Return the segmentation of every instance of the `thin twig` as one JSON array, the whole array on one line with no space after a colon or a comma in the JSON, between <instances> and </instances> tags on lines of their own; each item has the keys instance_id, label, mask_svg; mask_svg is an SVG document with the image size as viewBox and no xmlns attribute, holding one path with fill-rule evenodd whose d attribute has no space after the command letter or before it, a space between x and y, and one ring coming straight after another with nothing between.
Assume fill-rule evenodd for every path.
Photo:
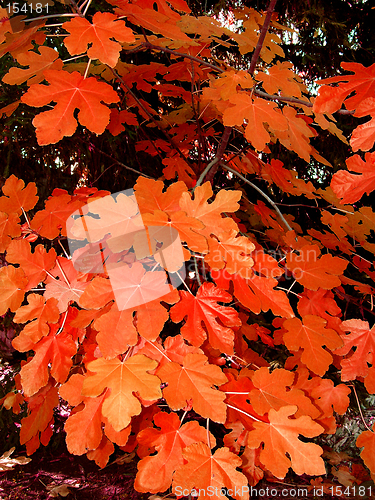
<instances>
[{"instance_id":1,"label":"thin twig","mask_svg":"<svg viewBox=\"0 0 375 500\"><path fill-rule=\"evenodd\" d=\"M244 414L250 418L258 422L262 422L262 420L258 419L250 414L242 410L231 405L227 403L227 406L239 412Z\"/></svg>"},{"instance_id":2,"label":"thin twig","mask_svg":"<svg viewBox=\"0 0 375 500\"><path fill-rule=\"evenodd\" d=\"M124 164L98 148L96 145L92 144L91 144L96 150L105 156L111 159L117 164L121 166L126 169L138 174L147 178L153 179L152 177ZM94 181L95 183L99 178Z\"/></svg>"},{"instance_id":3,"label":"thin twig","mask_svg":"<svg viewBox=\"0 0 375 500\"><path fill-rule=\"evenodd\" d=\"M368 425L365 420L361 409L359 400L354 384L349 384L350 387L352 387L355 395L359 411L362 421L364 425L369 431L373 432L371 428Z\"/></svg>"},{"instance_id":4,"label":"thin twig","mask_svg":"<svg viewBox=\"0 0 375 500\"><path fill-rule=\"evenodd\" d=\"M250 75L253 75L261 50L263 46L264 41L270 25L272 14L274 10L277 0L271 0L266 15L264 23L262 27L258 41L254 52L251 60L250 67L248 71Z\"/></svg>"},{"instance_id":5,"label":"thin twig","mask_svg":"<svg viewBox=\"0 0 375 500\"><path fill-rule=\"evenodd\" d=\"M61 14L57 14L57 13L55 14L47 15L34 18L26 19L23 20L23 22L30 22L38 20L42 20L50 18L63 17L75 17L79 16L79 14L69 13Z\"/></svg>"},{"instance_id":6,"label":"thin twig","mask_svg":"<svg viewBox=\"0 0 375 500\"><path fill-rule=\"evenodd\" d=\"M257 186L251 182L235 170L229 167L225 164L221 163L221 166L225 169L231 172L235 175L242 179L243 181L252 187L262 195L273 207L285 225L288 230L288 231L292 231L292 228L286 220L277 206L274 201Z\"/></svg>"}]
</instances>

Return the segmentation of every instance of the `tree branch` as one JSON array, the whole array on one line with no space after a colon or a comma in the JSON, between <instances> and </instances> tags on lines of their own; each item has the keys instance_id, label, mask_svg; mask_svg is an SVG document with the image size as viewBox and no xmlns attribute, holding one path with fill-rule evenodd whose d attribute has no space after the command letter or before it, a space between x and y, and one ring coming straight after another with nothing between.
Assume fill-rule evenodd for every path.
<instances>
[{"instance_id":1,"label":"tree branch","mask_svg":"<svg viewBox=\"0 0 375 500\"><path fill-rule=\"evenodd\" d=\"M256 47L251 60L250 67L248 71L250 75L253 75L263 44L270 25L272 14L274 10L277 0L271 0L266 15Z\"/></svg>"}]
</instances>

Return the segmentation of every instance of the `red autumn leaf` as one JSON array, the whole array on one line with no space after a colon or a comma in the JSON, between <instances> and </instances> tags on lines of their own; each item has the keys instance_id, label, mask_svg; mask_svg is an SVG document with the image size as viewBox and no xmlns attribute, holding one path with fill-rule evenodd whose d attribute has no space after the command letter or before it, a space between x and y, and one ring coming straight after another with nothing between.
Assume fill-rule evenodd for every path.
<instances>
[{"instance_id":1,"label":"red autumn leaf","mask_svg":"<svg viewBox=\"0 0 375 500\"><path fill-rule=\"evenodd\" d=\"M347 355L353 347L357 348L349 356L341 361L342 370L341 371L341 380L346 381L353 380L357 377L366 377L369 372L369 367L368 363L373 364L373 357L375 354L375 325L370 329L368 322L357 319L352 319L341 322L341 329L345 332L351 333L341 335L344 345L340 348L335 350L335 354L341 355Z\"/></svg>"},{"instance_id":2,"label":"red autumn leaf","mask_svg":"<svg viewBox=\"0 0 375 500\"><path fill-rule=\"evenodd\" d=\"M312 119L307 117L299 117L296 110L286 105L283 109L283 115L287 120L287 126L285 130L283 128L280 132L276 128L276 135L282 145L290 150L294 151L308 163L310 160L310 155L314 153L308 139L315 136L316 134L314 130L308 126L308 122L312 122ZM272 124L270 124L270 128L274 128Z\"/></svg>"},{"instance_id":3,"label":"red autumn leaf","mask_svg":"<svg viewBox=\"0 0 375 500\"><path fill-rule=\"evenodd\" d=\"M287 473L290 466L298 476L304 474L315 475L326 474L324 462L320 455L324 452L321 447L315 444L303 442L298 439L299 434L309 438L315 437L323 432L323 427L316 423L308 416L303 416L296 419L287 418L297 411L297 406L284 406L278 411L271 409L268 415L270 423L258 422L254 422L255 430L249 432L248 437L248 446L253 449L257 448L264 442L264 447L260 453L260 462L278 478L283 479ZM288 454L289 458L285 455Z\"/></svg>"},{"instance_id":4,"label":"red autumn leaf","mask_svg":"<svg viewBox=\"0 0 375 500\"><path fill-rule=\"evenodd\" d=\"M115 431L120 431L129 425L132 416L140 414L142 408L138 398L133 395L135 391L142 399L152 401L161 398L160 381L155 375L151 375L147 372L156 369L157 363L143 355L135 355L122 362L118 358L107 360L100 358L89 363L87 367L90 373L84 380L82 393L86 396L94 397L100 395L105 388L111 389L110 394L103 403L102 414L106 417L113 427Z\"/></svg>"},{"instance_id":5,"label":"red autumn leaf","mask_svg":"<svg viewBox=\"0 0 375 500\"><path fill-rule=\"evenodd\" d=\"M155 493L162 492L168 489L171 485L173 473L176 469L184 464L183 453L183 449L198 441L207 443L207 430L195 421L188 422L182 425L178 416L174 413L159 412L154 417L154 422L159 429L151 428L147 428L138 433L137 440L140 445L150 448L154 447L158 454L143 458L138 464L138 471L135 479L134 486L137 491ZM210 433L210 444L212 448L215 444L215 439ZM150 484L150 477L154 478L151 486Z\"/></svg>"},{"instance_id":6,"label":"red autumn leaf","mask_svg":"<svg viewBox=\"0 0 375 500\"><path fill-rule=\"evenodd\" d=\"M4 253L8 247L13 238L21 235L21 227L19 224L20 220L17 214L13 213L7 214L3 212L0 212L0 253ZM2 197L0 201L1 202Z\"/></svg>"},{"instance_id":7,"label":"red autumn leaf","mask_svg":"<svg viewBox=\"0 0 375 500\"><path fill-rule=\"evenodd\" d=\"M318 409L312 404L310 399L306 396L302 390L293 387L295 375L294 373L283 369L276 369L270 373L268 368L262 367L253 374L252 381L254 387L249 394L250 401L254 409L258 414L262 415L266 413L271 409L278 410L283 406L294 405L298 407L297 416L308 415L312 418L318 417L320 413Z\"/></svg>"},{"instance_id":8,"label":"red autumn leaf","mask_svg":"<svg viewBox=\"0 0 375 500\"><path fill-rule=\"evenodd\" d=\"M22 102L31 106L39 107L47 105L52 101L58 103L53 110L42 112L34 118L33 124L36 128L36 132L39 145L53 144L59 141L64 137L73 135L77 127L77 121L74 116L75 109L79 108L78 122L96 134L102 134L109 122L110 109L101 102L109 104L118 102L119 98L116 92L105 82L99 82L95 77L85 78L77 72L69 73L65 71L51 70L45 70L44 77L51 85L33 84L21 98Z\"/></svg>"},{"instance_id":9,"label":"red autumn leaf","mask_svg":"<svg viewBox=\"0 0 375 500\"><path fill-rule=\"evenodd\" d=\"M320 257L320 251L318 245L305 245L299 250L300 256L296 253L289 253L286 260L288 269L293 272L294 278L303 286L311 290L318 290L318 288L329 289L342 285L339 276L342 275L349 262L338 257L334 257L330 254L326 254Z\"/></svg>"},{"instance_id":10,"label":"red autumn leaf","mask_svg":"<svg viewBox=\"0 0 375 500\"><path fill-rule=\"evenodd\" d=\"M102 439L98 447L94 449L87 452L87 458L90 460L94 460L99 467L104 468L107 464L110 456L114 451L115 449L111 441L103 434Z\"/></svg>"},{"instance_id":11,"label":"red autumn leaf","mask_svg":"<svg viewBox=\"0 0 375 500\"><path fill-rule=\"evenodd\" d=\"M357 108L365 98L373 97L375 89L375 83L374 79L375 71L375 63L367 68L360 63L350 62L342 62L341 66L344 70L353 72L353 75L343 75L321 80L317 83L324 86L319 89L319 94L315 100L313 110L317 113L332 113L338 110L344 102L347 109L352 110ZM338 83L338 87L330 87L326 85L332 83Z\"/></svg>"},{"instance_id":12,"label":"red autumn leaf","mask_svg":"<svg viewBox=\"0 0 375 500\"><path fill-rule=\"evenodd\" d=\"M48 383L50 375L57 381L61 383L65 382L73 363L72 358L77 353L77 347L70 334L63 331L58 334L56 334L59 329L59 325L51 325L51 329L49 335L43 338L31 348L35 351L34 357L25 365L21 369L21 379L24 392L27 396L31 396ZM51 364L51 368L49 370L49 364Z\"/></svg>"},{"instance_id":13,"label":"red autumn leaf","mask_svg":"<svg viewBox=\"0 0 375 500\"><path fill-rule=\"evenodd\" d=\"M64 44L71 55L81 54L87 50L87 54L90 59L99 59L103 64L107 64L112 67L116 67L121 49L121 45L117 42L125 42L130 43L135 41L134 35L131 29L126 27L124 21L120 20L117 21L117 16L108 12L96 12L93 17L91 23L83 17L76 17L64 23L62 27L71 34L64 38ZM86 49L90 44L90 49Z\"/></svg>"},{"instance_id":14,"label":"red autumn leaf","mask_svg":"<svg viewBox=\"0 0 375 500\"><path fill-rule=\"evenodd\" d=\"M224 404L225 394L213 388L214 385L222 385L227 381L226 377L218 366L207 364L207 357L200 354L187 354L184 359L183 366L174 362L167 363L160 368L157 372L158 377L164 382L168 384L163 390L163 395L170 407L174 410L178 410L184 408L188 400L192 398L193 410L205 418L209 418L214 421L224 423L226 418L226 405Z\"/></svg>"},{"instance_id":15,"label":"red autumn leaf","mask_svg":"<svg viewBox=\"0 0 375 500\"><path fill-rule=\"evenodd\" d=\"M123 110L119 111L116 109L111 110L109 125L108 123L107 128L112 135L116 136L125 130L123 124L131 125L135 126L139 126L137 116L133 113L127 110Z\"/></svg>"},{"instance_id":16,"label":"red autumn leaf","mask_svg":"<svg viewBox=\"0 0 375 500\"><path fill-rule=\"evenodd\" d=\"M11 67L7 74L3 77L2 81L10 85L20 85L27 81L28 86L41 82L44 78L43 72L48 69L61 70L63 66L63 63L57 51L50 47L44 46L38 47L39 53L31 50L17 54L16 58L18 63L22 66L28 66L28 68L26 69Z\"/></svg>"},{"instance_id":17,"label":"red autumn leaf","mask_svg":"<svg viewBox=\"0 0 375 500\"><path fill-rule=\"evenodd\" d=\"M358 155L354 155L346 160L347 168L352 172L356 172L353 174L341 169L333 175L331 182L331 188L343 204L351 204L361 199L365 193L370 194L375 188L375 153L365 153L365 161Z\"/></svg>"},{"instance_id":18,"label":"red autumn leaf","mask_svg":"<svg viewBox=\"0 0 375 500\"><path fill-rule=\"evenodd\" d=\"M371 116L371 120L359 126L353 131L352 136L350 142L352 149L355 152L359 150L366 151L370 150L373 146L375 141L375 99L372 97L364 100L357 108L354 116L358 117Z\"/></svg>"},{"instance_id":19,"label":"red autumn leaf","mask_svg":"<svg viewBox=\"0 0 375 500\"><path fill-rule=\"evenodd\" d=\"M234 309L220 305L219 302L227 303L232 301L232 296L211 283L205 282L199 289L196 296L184 291L180 292L181 298L180 302L172 307L170 311L170 317L176 324L186 317L187 319L181 330L181 334L191 344L198 347L202 345L207 338L212 347L228 354L233 354L234 331L229 327L238 327L242 325L237 312Z\"/></svg>"},{"instance_id":20,"label":"red autumn leaf","mask_svg":"<svg viewBox=\"0 0 375 500\"><path fill-rule=\"evenodd\" d=\"M58 320L60 315L57 306L57 299L51 298L46 301L43 296L36 294L30 294L27 296L28 304L21 307L17 310L13 320L16 323L24 323L30 321L23 329L21 333L22 336L27 335L33 343L37 343L42 337L48 335L49 331L49 325L46 323L56 323Z\"/></svg>"},{"instance_id":21,"label":"red autumn leaf","mask_svg":"<svg viewBox=\"0 0 375 500\"><path fill-rule=\"evenodd\" d=\"M301 357L302 362L310 369L318 375L323 376L328 369L333 360L332 355L323 347L326 346L329 350L334 350L342 345L342 341L340 337L334 330L326 328L327 321L318 316L308 315L303 318L303 324L299 318L288 319L282 324L286 331L283 336L285 345L292 351L298 351L299 347L303 349L303 353Z\"/></svg>"},{"instance_id":22,"label":"red autumn leaf","mask_svg":"<svg viewBox=\"0 0 375 500\"><path fill-rule=\"evenodd\" d=\"M37 191L35 183L29 183L26 187L23 181L12 174L6 181L2 189L4 196L0 197L0 211L7 213L9 215L13 213L22 214L22 210L27 211L31 210L36 204L38 200L38 196L36 196Z\"/></svg>"},{"instance_id":23,"label":"red autumn leaf","mask_svg":"<svg viewBox=\"0 0 375 500\"><path fill-rule=\"evenodd\" d=\"M194 171L188 163L184 159L179 156L175 156L170 158L165 158L162 162L165 167L163 170L163 173L166 179L170 180L176 178L184 182L190 189L193 185L193 179L196 179L196 175Z\"/></svg>"},{"instance_id":24,"label":"red autumn leaf","mask_svg":"<svg viewBox=\"0 0 375 500\"><path fill-rule=\"evenodd\" d=\"M52 248L47 252L44 246L40 244L35 248L34 252L31 251L31 247L29 242L25 240L13 240L7 250L7 261L15 264L19 264L28 279L27 291L35 287L46 278L46 272L50 270L55 265L56 257L56 251Z\"/></svg>"},{"instance_id":25,"label":"red autumn leaf","mask_svg":"<svg viewBox=\"0 0 375 500\"><path fill-rule=\"evenodd\" d=\"M329 328L337 329L341 322L338 316L341 316L341 310L334 299L332 291L320 288L316 291L306 289L300 296L297 308L300 316L315 315L325 319Z\"/></svg>"},{"instance_id":26,"label":"red autumn leaf","mask_svg":"<svg viewBox=\"0 0 375 500\"><path fill-rule=\"evenodd\" d=\"M242 464L241 459L227 448L219 448L213 456L209 447L204 443L194 443L184 449L183 454L186 464L177 469L173 477L172 492L177 496L181 496L182 492L186 490L190 492L194 489L206 492L219 492L224 488L228 488L230 496L239 500L247 500L249 496L249 491L246 477L235 469ZM213 498L220 498L220 494L217 493ZM197 498L203 498L202 494Z\"/></svg>"},{"instance_id":27,"label":"red autumn leaf","mask_svg":"<svg viewBox=\"0 0 375 500\"><path fill-rule=\"evenodd\" d=\"M5 266L0 268L0 316L5 314L8 309L14 312L19 308L22 303L28 281L22 269L11 266Z\"/></svg>"}]
</instances>

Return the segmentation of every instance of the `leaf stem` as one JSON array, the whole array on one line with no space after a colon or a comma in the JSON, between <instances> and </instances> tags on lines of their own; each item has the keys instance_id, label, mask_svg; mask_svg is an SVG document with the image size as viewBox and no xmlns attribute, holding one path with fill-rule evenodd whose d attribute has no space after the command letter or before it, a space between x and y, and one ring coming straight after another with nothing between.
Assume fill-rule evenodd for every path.
<instances>
[{"instance_id":1,"label":"leaf stem","mask_svg":"<svg viewBox=\"0 0 375 500\"><path fill-rule=\"evenodd\" d=\"M231 405L227 403L226 404L227 406L241 413L242 413L252 419L258 422L262 422L262 420L258 419L250 414L242 410Z\"/></svg>"},{"instance_id":2,"label":"leaf stem","mask_svg":"<svg viewBox=\"0 0 375 500\"><path fill-rule=\"evenodd\" d=\"M369 427L364 418L360 404L359 400L354 384L349 384L350 387L352 387L357 403L359 411L362 421L364 425L369 431L373 432L371 428Z\"/></svg>"},{"instance_id":3,"label":"leaf stem","mask_svg":"<svg viewBox=\"0 0 375 500\"><path fill-rule=\"evenodd\" d=\"M75 17L79 16L79 14L71 13L67 13L63 14L54 14L42 16L34 18L26 19L22 21L25 22L30 22L38 20L42 20L50 18L63 17Z\"/></svg>"}]
</instances>

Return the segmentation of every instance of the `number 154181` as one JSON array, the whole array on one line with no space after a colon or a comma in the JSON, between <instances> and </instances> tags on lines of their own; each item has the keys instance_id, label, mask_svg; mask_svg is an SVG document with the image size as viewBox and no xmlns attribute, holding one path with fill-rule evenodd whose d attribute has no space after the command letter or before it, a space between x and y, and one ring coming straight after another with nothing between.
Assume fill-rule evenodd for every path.
<instances>
[{"instance_id":1,"label":"number 154181","mask_svg":"<svg viewBox=\"0 0 375 500\"><path fill-rule=\"evenodd\" d=\"M41 3L31 2L30 4L24 3L19 3L13 2L15 3L8 3L6 7L9 13L10 14L25 13L23 14L32 13L37 13L39 14L43 12L43 9L45 9L45 12L48 13L48 7L49 7L48 3L45 4Z\"/></svg>"}]
</instances>

